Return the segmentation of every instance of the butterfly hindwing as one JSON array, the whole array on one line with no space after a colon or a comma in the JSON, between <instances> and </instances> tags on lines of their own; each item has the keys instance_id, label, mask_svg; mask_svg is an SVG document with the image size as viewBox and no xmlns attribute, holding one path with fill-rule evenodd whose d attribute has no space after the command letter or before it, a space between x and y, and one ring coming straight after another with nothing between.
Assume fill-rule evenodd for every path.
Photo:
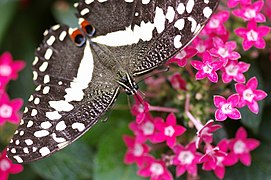
<instances>
[{"instance_id":1,"label":"butterfly hindwing","mask_svg":"<svg viewBox=\"0 0 271 180\"><path fill-rule=\"evenodd\" d=\"M19 127L18 128L8 147L8 157L15 162L24 163L43 158L65 147L81 136L85 132L96 123L116 99L119 89L116 83L108 74L112 73L99 62L99 58L96 53L92 52L88 40L85 46L79 48L75 46L69 35L67 26L55 26L47 32L43 42L38 49L36 53L37 57L34 62L33 66L34 75L34 79L37 86L35 91L30 98ZM99 69L104 73L98 72ZM64 38L63 31L66 35Z\"/></svg>"}]
</instances>

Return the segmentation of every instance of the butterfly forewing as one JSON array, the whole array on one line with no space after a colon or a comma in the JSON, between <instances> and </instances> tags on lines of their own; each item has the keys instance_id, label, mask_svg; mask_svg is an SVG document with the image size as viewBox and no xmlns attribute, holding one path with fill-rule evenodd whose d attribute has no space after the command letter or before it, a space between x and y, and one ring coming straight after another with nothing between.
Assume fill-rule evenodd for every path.
<instances>
[{"instance_id":1,"label":"butterfly forewing","mask_svg":"<svg viewBox=\"0 0 271 180\"><path fill-rule=\"evenodd\" d=\"M30 98L19 127L18 128L8 147L8 157L15 162L24 163L43 158L61 149L74 141L95 124L112 104L115 100L119 90L117 85L109 75L110 71L104 68L99 62L99 57L92 51L88 42L84 47L79 48L75 46L69 35L67 26L55 26L47 32L43 42L38 49L36 53L37 57L33 63L34 79L37 86L35 91Z\"/></svg>"},{"instance_id":2,"label":"butterfly forewing","mask_svg":"<svg viewBox=\"0 0 271 180\"><path fill-rule=\"evenodd\" d=\"M95 42L118 48L123 46L132 45L129 52L133 52L134 57L130 58L131 69L130 70L134 76L137 76L149 72L169 59L185 47L192 41L204 26L219 4L219 0L136 0L132 1L118 0L106 0L101 3L96 0L86 0L80 2L77 7L79 12L79 16L81 16L92 22L94 26L98 26L96 37L92 40ZM99 7L102 6L102 12L107 12L102 22L98 19L101 18ZM129 9L121 9L125 4L131 8ZM122 19L127 16L127 12L131 14L124 20ZM124 59L120 62L126 62L130 60ZM103 29L103 31L99 31L99 29ZM122 13L118 11L125 11Z\"/></svg>"}]
</instances>

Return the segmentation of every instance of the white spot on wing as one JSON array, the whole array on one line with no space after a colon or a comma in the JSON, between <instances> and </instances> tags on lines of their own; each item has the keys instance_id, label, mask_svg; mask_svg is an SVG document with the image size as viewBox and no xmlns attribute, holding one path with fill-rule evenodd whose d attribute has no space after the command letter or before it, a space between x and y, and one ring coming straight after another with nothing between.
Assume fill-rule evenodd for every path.
<instances>
[{"instance_id":1,"label":"white spot on wing","mask_svg":"<svg viewBox=\"0 0 271 180\"><path fill-rule=\"evenodd\" d=\"M87 4L90 4L95 1L93 0L85 0L86 5Z\"/></svg>"},{"instance_id":2,"label":"white spot on wing","mask_svg":"<svg viewBox=\"0 0 271 180\"><path fill-rule=\"evenodd\" d=\"M34 123L32 123L34 122L30 120L27 124L27 128L32 127Z\"/></svg>"},{"instance_id":3,"label":"white spot on wing","mask_svg":"<svg viewBox=\"0 0 271 180\"><path fill-rule=\"evenodd\" d=\"M177 35L174 39L174 44L175 48L179 48L182 47L181 38L183 37L181 35Z\"/></svg>"},{"instance_id":4,"label":"white spot on wing","mask_svg":"<svg viewBox=\"0 0 271 180\"><path fill-rule=\"evenodd\" d=\"M89 13L89 9L88 8L86 8L84 9L79 13L83 16Z\"/></svg>"},{"instance_id":5,"label":"white spot on wing","mask_svg":"<svg viewBox=\"0 0 271 180\"><path fill-rule=\"evenodd\" d=\"M40 71L43 72L47 69L48 65L48 62L43 62L43 63L39 68Z\"/></svg>"},{"instance_id":6,"label":"white spot on wing","mask_svg":"<svg viewBox=\"0 0 271 180\"><path fill-rule=\"evenodd\" d=\"M46 121L47 122L42 122L41 124L41 128L45 129L49 129L52 125L50 122Z\"/></svg>"},{"instance_id":7,"label":"white spot on wing","mask_svg":"<svg viewBox=\"0 0 271 180\"><path fill-rule=\"evenodd\" d=\"M185 24L185 20L184 19L180 19L176 21L174 25L174 26L180 30L182 30L183 29Z\"/></svg>"},{"instance_id":8,"label":"white spot on wing","mask_svg":"<svg viewBox=\"0 0 271 180\"><path fill-rule=\"evenodd\" d=\"M159 34L164 31L165 27L165 22L166 18L164 14L163 9L162 9L158 7L157 6L155 12L154 24L157 30L157 31Z\"/></svg>"},{"instance_id":9,"label":"white spot on wing","mask_svg":"<svg viewBox=\"0 0 271 180\"><path fill-rule=\"evenodd\" d=\"M177 8L177 11L180 15L184 13L185 9L185 7L183 3L180 3Z\"/></svg>"},{"instance_id":10,"label":"white spot on wing","mask_svg":"<svg viewBox=\"0 0 271 180\"><path fill-rule=\"evenodd\" d=\"M30 139L26 139L25 142L28 146L32 145L33 143L34 142Z\"/></svg>"},{"instance_id":11,"label":"white spot on wing","mask_svg":"<svg viewBox=\"0 0 271 180\"><path fill-rule=\"evenodd\" d=\"M67 34L67 33L68 32L65 31L61 32L61 33L59 37L59 40L62 41L64 40Z\"/></svg>"},{"instance_id":12,"label":"white spot on wing","mask_svg":"<svg viewBox=\"0 0 271 180\"><path fill-rule=\"evenodd\" d=\"M52 36L47 40L47 44L50 46L52 46L56 39L54 36Z\"/></svg>"},{"instance_id":13,"label":"white spot on wing","mask_svg":"<svg viewBox=\"0 0 271 180\"><path fill-rule=\"evenodd\" d=\"M49 49L46 50L44 57L46 60L49 60L51 57L53 53L53 50L49 48Z\"/></svg>"},{"instance_id":14,"label":"white spot on wing","mask_svg":"<svg viewBox=\"0 0 271 180\"><path fill-rule=\"evenodd\" d=\"M57 111L67 111L67 112L72 110L72 109L75 107L66 101L62 100L58 101L49 101L50 108L51 107L53 108Z\"/></svg>"},{"instance_id":15,"label":"white spot on wing","mask_svg":"<svg viewBox=\"0 0 271 180\"><path fill-rule=\"evenodd\" d=\"M195 4L194 0L188 0L187 4L186 5L186 11L189 13L191 13Z\"/></svg>"},{"instance_id":16,"label":"white spot on wing","mask_svg":"<svg viewBox=\"0 0 271 180\"><path fill-rule=\"evenodd\" d=\"M65 130L67 126L66 125L64 121L59 122L56 126L56 130L58 131L62 131Z\"/></svg>"},{"instance_id":17,"label":"white spot on wing","mask_svg":"<svg viewBox=\"0 0 271 180\"><path fill-rule=\"evenodd\" d=\"M52 136L54 140L58 143L62 143L66 141L65 138L57 137L55 133L53 133Z\"/></svg>"},{"instance_id":18,"label":"white spot on wing","mask_svg":"<svg viewBox=\"0 0 271 180\"><path fill-rule=\"evenodd\" d=\"M61 118L62 116L57 112L59 111L54 111L52 112L46 112L46 117L51 120L57 120Z\"/></svg>"},{"instance_id":19,"label":"white spot on wing","mask_svg":"<svg viewBox=\"0 0 271 180\"><path fill-rule=\"evenodd\" d=\"M36 131L34 134L34 136L38 138L48 136L49 134L50 133L46 130L39 130L41 131Z\"/></svg>"},{"instance_id":20,"label":"white spot on wing","mask_svg":"<svg viewBox=\"0 0 271 180\"><path fill-rule=\"evenodd\" d=\"M23 161L21 157L17 156L13 156L13 157L18 163L22 163Z\"/></svg>"},{"instance_id":21,"label":"white spot on wing","mask_svg":"<svg viewBox=\"0 0 271 180\"><path fill-rule=\"evenodd\" d=\"M168 19L169 23L173 22L175 16L175 12L173 7L171 6L169 6L167 10L166 18Z\"/></svg>"},{"instance_id":22,"label":"white spot on wing","mask_svg":"<svg viewBox=\"0 0 271 180\"><path fill-rule=\"evenodd\" d=\"M210 7L205 7L203 10L204 17L209 18L210 17L212 13L212 9L208 8Z\"/></svg>"},{"instance_id":23,"label":"white spot on wing","mask_svg":"<svg viewBox=\"0 0 271 180\"><path fill-rule=\"evenodd\" d=\"M48 86L44 87L43 92L43 94L48 94L50 90L50 88L51 87Z\"/></svg>"},{"instance_id":24,"label":"white spot on wing","mask_svg":"<svg viewBox=\"0 0 271 180\"><path fill-rule=\"evenodd\" d=\"M77 129L80 133L81 132L85 129L85 125L82 123L73 123L72 126L73 129Z\"/></svg>"},{"instance_id":25,"label":"white spot on wing","mask_svg":"<svg viewBox=\"0 0 271 180\"><path fill-rule=\"evenodd\" d=\"M41 156L45 156L51 153L50 152L50 151L48 147L44 147L39 150L39 151L41 155Z\"/></svg>"},{"instance_id":26,"label":"white spot on wing","mask_svg":"<svg viewBox=\"0 0 271 180\"><path fill-rule=\"evenodd\" d=\"M150 1L151 0L142 0L142 4L148 4Z\"/></svg>"}]
</instances>

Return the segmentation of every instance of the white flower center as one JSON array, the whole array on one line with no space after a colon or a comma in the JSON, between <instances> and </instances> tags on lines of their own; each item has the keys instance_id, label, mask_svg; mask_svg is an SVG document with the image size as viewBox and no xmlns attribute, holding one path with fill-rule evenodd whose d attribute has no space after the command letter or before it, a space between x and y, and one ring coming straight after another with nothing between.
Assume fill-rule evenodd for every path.
<instances>
[{"instance_id":1,"label":"white flower center","mask_svg":"<svg viewBox=\"0 0 271 180\"><path fill-rule=\"evenodd\" d=\"M206 74L210 74L212 72L213 68L214 67L212 67L208 64L209 65L205 65L203 68L203 70Z\"/></svg>"},{"instance_id":2,"label":"white flower center","mask_svg":"<svg viewBox=\"0 0 271 180\"><path fill-rule=\"evenodd\" d=\"M134 149L133 154L136 156L141 156L143 154L144 150L143 146L140 144L136 143Z\"/></svg>"},{"instance_id":3,"label":"white flower center","mask_svg":"<svg viewBox=\"0 0 271 180\"><path fill-rule=\"evenodd\" d=\"M152 135L154 132L154 124L148 121L149 122L144 123L142 126L142 128L144 135Z\"/></svg>"},{"instance_id":4,"label":"white flower center","mask_svg":"<svg viewBox=\"0 0 271 180\"><path fill-rule=\"evenodd\" d=\"M240 140L239 140L235 142L233 149L236 154L241 154L245 152L246 148L246 146L244 142Z\"/></svg>"},{"instance_id":5,"label":"white flower center","mask_svg":"<svg viewBox=\"0 0 271 180\"><path fill-rule=\"evenodd\" d=\"M253 101L255 95L254 94L252 90L250 89L246 89L243 93L243 98L248 101L251 102Z\"/></svg>"},{"instance_id":6,"label":"white flower center","mask_svg":"<svg viewBox=\"0 0 271 180\"><path fill-rule=\"evenodd\" d=\"M211 19L210 22L210 27L214 29L218 27L219 27L220 22L218 21L220 20L215 19Z\"/></svg>"},{"instance_id":7,"label":"white flower center","mask_svg":"<svg viewBox=\"0 0 271 180\"><path fill-rule=\"evenodd\" d=\"M141 103L138 107L138 111L139 113L143 113L144 111L144 105L142 104Z\"/></svg>"},{"instance_id":8,"label":"white flower center","mask_svg":"<svg viewBox=\"0 0 271 180\"><path fill-rule=\"evenodd\" d=\"M12 72L12 70L10 66L6 65L1 65L0 68L0 75L3 76L10 76Z\"/></svg>"},{"instance_id":9,"label":"white flower center","mask_svg":"<svg viewBox=\"0 0 271 180\"><path fill-rule=\"evenodd\" d=\"M165 135L170 137L173 136L173 135L175 132L174 128L171 126L169 126L164 129L164 133Z\"/></svg>"},{"instance_id":10,"label":"white flower center","mask_svg":"<svg viewBox=\"0 0 271 180\"><path fill-rule=\"evenodd\" d=\"M247 34L247 39L250 41L257 41L258 37L258 33L253 30L250 30Z\"/></svg>"},{"instance_id":11,"label":"white flower center","mask_svg":"<svg viewBox=\"0 0 271 180\"><path fill-rule=\"evenodd\" d=\"M0 161L0 168L2 171L6 171L11 167L9 162L5 159L4 159Z\"/></svg>"},{"instance_id":12,"label":"white flower center","mask_svg":"<svg viewBox=\"0 0 271 180\"><path fill-rule=\"evenodd\" d=\"M162 165L158 163L152 163L150 167L150 171L151 171L153 175L158 176L164 173L164 170Z\"/></svg>"},{"instance_id":13,"label":"white flower center","mask_svg":"<svg viewBox=\"0 0 271 180\"><path fill-rule=\"evenodd\" d=\"M0 117L5 118L7 118L11 117L12 113L12 107L9 106L5 104L3 104L0 108Z\"/></svg>"},{"instance_id":14,"label":"white flower center","mask_svg":"<svg viewBox=\"0 0 271 180\"><path fill-rule=\"evenodd\" d=\"M204 44L199 44L196 46L196 50L197 49L199 53L203 53L206 49L206 46L202 45Z\"/></svg>"},{"instance_id":15,"label":"white flower center","mask_svg":"<svg viewBox=\"0 0 271 180\"><path fill-rule=\"evenodd\" d=\"M217 158L217 165L219 166L223 165L222 162L224 159L224 157L219 156L215 157Z\"/></svg>"},{"instance_id":16,"label":"white flower center","mask_svg":"<svg viewBox=\"0 0 271 180\"><path fill-rule=\"evenodd\" d=\"M250 18L249 19L256 17L256 11L253 9L247 9L244 14L246 18Z\"/></svg>"},{"instance_id":17,"label":"white flower center","mask_svg":"<svg viewBox=\"0 0 271 180\"><path fill-rule=\"evenodd\" d=\"M194 159L194 155L190 152L192 151L181 151L181 153L179 153L178 158L178 159L181 163L182 164L191 164Z\"/></svg>"},{"instance_id":18,"label":"white flower center","mask_svg":"<svg viewBox=\"0 0 271 180\"><path fill-rule=\"evenodd\" d=\"M231 64L229 65L225 68L227 74L231 76L235 76L233 77L237 76L239 68L238 66Z\"/></svg>"},{"instance_id":19,"label":"white flower center","mask_svg":"<svg viewBox=\"0 0 271 180\"><path fill-rule=\"evenodd\" d=\"M185 58L187 55L187 54L185 50L183 50L175 56L177 57L175 58L181 59Z\"/></svg>"},{"instance_id":20,"label":"white flower center","mask_svg":"<svg viewBox=\"0 0 271 180\"><path fill-rule=\"evenodd\" d=\"M232 108L231 104L225 103L227 104L222 105L222 109L221 107L223 113L226 114L230 114L231 113L233 108Z\"/></svg>"},{"instance_id":21,"label":"white flower center","mask_svg":"<svg viewBox=\"0 0 271 180\"><path fill-rule=\"evenodd\" d=\"M227 48L221 48L221 46L218 50L218 54L222 57L225 58L229 56L229 53Z\"/></svg>"}]
</instances>

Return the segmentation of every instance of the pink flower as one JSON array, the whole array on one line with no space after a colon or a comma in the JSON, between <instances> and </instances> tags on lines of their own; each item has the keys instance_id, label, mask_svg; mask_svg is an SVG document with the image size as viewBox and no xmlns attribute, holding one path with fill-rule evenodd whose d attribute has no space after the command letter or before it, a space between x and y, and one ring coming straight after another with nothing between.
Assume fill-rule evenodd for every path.
<instances>
[{"instance_id":1,"label":"pink flower","mask_svg":"<svg viewBox=\"0 0 271 180\"><path fill-rule=\"evenodd\" d=\"M229 61L226 66L221 69L222 73L222 81L225 83L229 83L233 80L240 83L244 83L246 80L244 75L243 74L243 73L248 71L250 67L250 64L245 63L245 62Z\"/></svg>"},{"instance_id":2,"label":"pink flower","mask_svg":"<svg viewBox=\"0 0 271 180\"><path fill-rule=\"evenodd\" d=\"M168 61L167 60L167 64L175 62L176 63L181 67L183 67L187 64L187 60L190 58L194 57L197 53L197 50L190 46L187 47L183 50L181 51L174 57Z\"/></svg>"},{"instance_id":3,"label":"pink flower","mask_svg":"<svg viewBox=\"0 0 271 180\"><path fill-rule=\"evenodd\" d=\"M227 11L220 11L219 13L213 14L210 20L203 30L203 32L201 33L209 35L212 34L221 35L225 35L227 34L227 30L226 29L225 24L228 20L230 16L230 13Z\"/></svg>"},{"instance_id":4,"label":"pink flower","mask_svg":"<svg viewBox=\"0 0 271 180\"><path fill-rule=\"evenodd\" d=\"M23 166L19 164L13 164L11 160L9 160L6 156L6 148L0 155L0 180L8 180L9 173L10 174L17 174L23 171Z\"/></svg>"},{"instance_id":5,"label":"pink flower","mask_svg":"<svg viewBox=\"0 0 271 180\"><path fill-rule=\"evenodd\" d=\"M136 142L134 138L129 136L124 136L123 139L125 143L128 148L127 153L126 151L124 162L127 164L131 164L135 162L140 166L143 164L144 158L145 157L147 156L150 149L146 144L143 144Z\"/></svg>"},{"instance_id":6,"label":"pink flower","mask_svg":"<svg viewBox=\"0 0 271 180\"><path fill-rule=\"evenodd\" d=\"M244 107L246 104L250 110L251 111L256 114L259 112L259 107L257 101L263 100L267 95L264 91L256 89L258 85L258 81L256 77L252 77L247 83L246 85L244 84L239 83L235 84L235 88L237 92L240 96L240 100L238 106L239 107Z\"/></svg>"},{"instance_id":7,"label":"pink flower","mask_svg":"<svg viewBox=\"0 0 271 180\"><path fill-rule=\"evenodd\" d=\"M21 61L13 61L12 55L8 52L4 52L0 57L0 87L4 87L9 81L10 80L16 80L18 76L18 72L24 68L25 64L25 62Z\"/></svg>"},{"instance_id":8,"label":"pink flower","mask_svg":"<svg viewBox=\"0 0 271 180\"><path fill-rule=\"evenodd\" d=\"M201 158L201 154L200 153L196 151L196 147L194 142L193 142L184 147L179 144L175 146L174 146L173 150L175 154L173 161L173 164L177 166L176 169L176 175L177 177L183 175L185 172L186 171L193 176L197 176L197 164L199 164L199 159Z\"/></svg>"},{"instance_id":9,"label":"pink flower","mask_svg":"<svg viewBox=\"0 0 271 180\"><path fill-rule=\"evenodd\" d=\"M219 61L213 62L212 56L211 56L209 52L205 52L203 55L203 60L201 61L203 62L196 60L191 61L191 65L196 69L199 71L196 74L196 80L200 80L205 78L207 77L210 81L214 83L218 82L218 76L216 72L218 70L223 66L223 62Z\"/></svg>"},{"instance_id":10,"label":"pink flower","mask_svg":"<svg viewBox=\"0 0 271 180\"><path fill-rule=\"evenodd\" d=\"M225 66L229 60L236 60L240 58L241 57L240 54L234 51L235 50L237 46L235 41L229 41L225 43L224 44L223 40L217 37L215 37L214 36L213 41L214 48L210 49L210 52L213 56L218 57L219 57L224 63Z\"/></svg>"},{"instance_id":11,"label":"pink flower","mask_svg":"<svg viewBox=\"0 0 271 180\"><path fill-rule=\"evenodd\" d=\"M251 138L247 138L247 134L246 130L242 127L240 127L237 132L235 138L230 140L229 145L229 149L231 150L229 154L231 158L231 161L232 165L236 163L239 159L244 165L249 166L250 166L251 162L250 150L251 151L255 149L260 145L260 141Z\"/></svg>"},{"instance_id":12,"label":"pink flower","mask_svg":"<svg viewBox=\"0 0 271 180\"><path fill-rule=\"evenodd\" d=\"M174 114L172 113L171 113L167 116L166 121L166 122L160 120L155 122L155 126L158 131L154 136L154 142L158 143L166 141L167 145L171 148L175 145L176 141L176 137L182 135L186 130L183 126L177 125L176 124L176 118Z\"/></svg>"},{"instance_id":13,"label":"pink flower","mask_svg":"<svg viewBox=\"0 0 271 180\"><path fill-rule=\"evenodd\" d=\"M172 174L170 172L166 167L165 162L161 160L157 160L150 156L146 159L145 163L147 164L145 166L141 166L138 172L139 175L145 177L150 177L150 180L173 180Z\"/></svg>"},{"instance_id":14,"label":"pink flower","mask_svg":"<svg viewBox=\"0 0 271 180\"><path fill-rule=\"evenodd\" d=\"M228 117L232 119L240 119L241 117L241 115L239 111L235 108L237 105L239 101L240 97L238 94L232 94L227 100L223 97L218 95L214 96L214 105L218 108L215 113L215 117L217 121L224 121Z\"/></svg>"},{"instance_id":15,"label":"pink flower","mask_svg":"<svg viewBox=\"0 0 271 180\"><path fill-rule=\"evenodd\" d=\"M210 49L212 46L213 48L213 44L212 39L208 38L203 40L203 39L198 36L193 40L193 42L192 43L195 48L196 49L198 53L197 56L203 57L202 56L202 54L206 51Z\"/></svg>"},{"instance_id":16,"label":"pink flower","mask_svg":"<svg viewBox=\"0 0 271 180\"><path fill-rule=\"evenodd\" d=\"M214 148L210 145L208 145L206 146L205 155L202 156L199 161L201 162L199 163L203 163L203 165L202 169L208 171L217 169L218 166L221 166L221 162L227 155L227 153L220 149L218 146Z\"/></svg>"},{"instance_id":17,"label":"pink flower","mask_svg":"<svg viewBox=\"0 0 271 180\"><path fill-rule=\"evenodd\" d=\"M5 93L4 92L0 98L0 126L4 124L7 121L14 124L18 124L20 120L20 117L19 112L18 112L23 104L23 100L21 99L15 99L10 101L8 95Z\"/></svg>"},{"instance_id":18,"label":"pink flower","mask_svg":"<svg viewBox=\"0 0 271 180\"><path fill-rule=\"evenodd\" d=\"M149 111L149 106L150 106L148 102L142 99L140 96L136 95L135 96L134 98L136 103L133 105L131 111L134 116L136 116L136 121L137 123L141 123L144 119L146 115Z\"/></svg>"},{"instance_id":19,"label":"pink flower","mask_svg":"<svg viewBox=\"0 0 271 180\"><path fill-rule=\"evenodd\" d=\"M173 74L173 75L169 77L169 80L172 86L175 90L182 90L186 91L187 90L186 87L187 82L186 84L186 82L182 77L180 73L177 73Z\"/></svg>"},{"instance_id":20,"label":"pink flower","mask_svg":"<svg viewBox=\"0 0 271 180\"><path fill-rule=\"evenodd\" d=\"M249 21L247 27L248 28L237 28L235 31L236 34L244 39L242 43L243 47L243 48L245 51L249 49L254 45L256 48L263 49L265 48L266 44L263 38L263 36L267 35L270 31L270 27L266 26L261 26L257 27L257 23L254 21Z\"/></svg>"},{"instance_id":21,"label":"pink flower","mask_svg":"<svg viewBox=\"0 0 271 180\"><path fill-rule=\"evenodd\" d=\"M197 131L197 138L198 136L196 143L196 147L198 148L201 142L204 141L206 143L212 143L213 139L213 132L217 131L218 129L222 128L222 126L217 124L214 124L214 120L209 120L201 129Z\"/></svg>"},{"instance_id":22,"label":"pink flower","mask_svg":"<svg viewBox=\"0 0 271 180\"><path fill-rule=\"evenodd\" d=\"M158 121L163 121L163 119L159 117L152 118L150 114L148 114L144 117L146 118L139 124L135 122L131 122L129 126L131 130L133 130L134 133L136 137L136 141L140 143L144 143L147 140L151 140L149 141L153 142L154 135L156 131L155 126L155 122Z\"/></svg>"},{"instance_id":23,"label":"pink flower","mask_svg":"<svg viewBox=\"0 0 271 180\"><path fill-rule=\"evenodd\" d=\"M246 21L264 22L266 21L266 19L264 15L260 13L260 12L264 5L264 1L261 0L259 1L254 2L256 3L243 5L242 4L241 9L237 9L232 12L234 15L243 19Z\"/></svg>"},{"instance_id":24,"label":"pink flower","mask_svg":"<svg viewBox=\"0 0 271 180\"><path fill-rule=\"evenodd\" d=\"M242 5L251 4L251 0L228 0L228 3L227 4L229 8L232 8L236 6L240 3Z\"/></svg>"}]
</instances>

